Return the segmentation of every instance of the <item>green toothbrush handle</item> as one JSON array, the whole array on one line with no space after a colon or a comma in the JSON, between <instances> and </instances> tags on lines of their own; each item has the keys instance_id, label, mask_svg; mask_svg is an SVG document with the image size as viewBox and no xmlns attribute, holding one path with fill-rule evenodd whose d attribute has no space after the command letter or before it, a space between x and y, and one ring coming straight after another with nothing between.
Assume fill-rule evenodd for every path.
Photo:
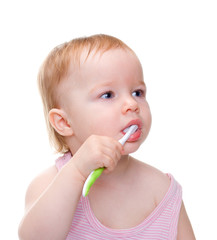
<instances>
[{"instance_id":1,"label":"green toothbrush handle","mask_svg":"<svg viewBox=\"0 0 217 240\"><path fill-rule=\"evenodd\" d=\"M91 187L99 177L102 173L105 168L103 167L104 168L99 168L95 170L91 173L87 179L83 188L83 190L82 194L84 197L88 195L89 192Z\"/></svg>"}]
</instances>

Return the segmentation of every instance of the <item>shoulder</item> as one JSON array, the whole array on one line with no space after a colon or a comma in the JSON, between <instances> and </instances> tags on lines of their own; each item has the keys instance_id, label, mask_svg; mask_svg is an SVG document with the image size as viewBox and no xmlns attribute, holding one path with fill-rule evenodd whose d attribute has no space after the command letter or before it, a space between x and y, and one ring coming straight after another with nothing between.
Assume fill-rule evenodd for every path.
<instances>
[{"instance_id":1,"label":"shoulder","mask_svg":"<svg viewBox=\"0 0 217 240\"><path fill-rule=\"evenodd\" d=\"M194 240L196 239L194 235L193 229L191 225L191 223L189 219L183 202L182 203L180 213L178 224L178 234L177 239Z\"/></svg>"},{"instance_id":2,"label":"shoulder","mask_svg":"<svg viewBox=\"0 0 217 240\"><path fill-rule=\"evenodd\" d=\"M50 167L41 173L32 180L27 189L25 200L25 208L27 209L32 206L32 205L36 200L45 190L48 186L53 180L57 174L58 172L56 166L52 166Z\"/></svg>"},{"instance_id":3,"label":"shoulder","mask_svg":"<svg viewBox=\"0 0 217 240\"><path fill-rule=\"evenodd\" d=\"M147 189L153 197L155 200L157 206L164 197L168 191L170 187L171 183L169 176L156 168L135 159L133 161L134 163L134 167L137 173L136 176L138 179L140 183L142 183L144 189Z\"/></svg>"}]
</instances>

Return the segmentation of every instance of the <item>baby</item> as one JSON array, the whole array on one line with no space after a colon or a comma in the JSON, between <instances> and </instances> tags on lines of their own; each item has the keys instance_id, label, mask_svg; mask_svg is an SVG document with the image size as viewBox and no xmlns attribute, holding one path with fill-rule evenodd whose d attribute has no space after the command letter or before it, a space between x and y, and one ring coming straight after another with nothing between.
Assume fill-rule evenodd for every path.
<instances>
[{"instance_id":1,"label":"baby","mask_svg":"<svg viewBox=\"0 0 217 240\"><path fill-rule=\"evenodd\" d=\"M76 39L58 46L51 51L40 70L38 78L50 139L58 153L63 153L62 157L58 158L54 166L45 171L33 180L26 193L26 211L19 228L19 236L21 240L41 239L39 240L86 239L180 239L186 240L195 239L192 228L182 201L182 188L170 174L165 174L154 168L133 158L129 154L135 152L147 137L151 126L151 113L146 97L146 86L143 79L142 67L136 55L128 46L118 39L108 35L95 35L93 36ZM105 166L105 171L91 188L88 197L81 197L83 185L88 176L92 171ZM127 141L123 147L118 141L124 134L124 129L132 125L137 125L138 129Z\"/></svg>"}]
</instances>

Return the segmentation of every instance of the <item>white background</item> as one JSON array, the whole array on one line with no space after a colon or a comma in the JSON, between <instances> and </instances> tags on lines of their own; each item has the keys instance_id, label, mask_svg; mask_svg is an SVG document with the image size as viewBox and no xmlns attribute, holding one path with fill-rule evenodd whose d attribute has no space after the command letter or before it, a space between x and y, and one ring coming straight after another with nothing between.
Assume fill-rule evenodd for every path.
<instances>
[{"instance_id":1,"label":"white background","mask_svg":"<svg viewBox=\"0 0 217 240\"><path fill-rule=\"evenodd\" d=\"M50 50L57 45L73 38L99 33L114 35L124 41L136 52L142 63L144 70L144 78L148 88L148 100L152 111L153 121L151 132L147 140L134 156L166 172L171 172L183 187L183 197L187 211L193 226L197 239L217 239L216 227L217 201L216 187L217 183L216 165L217 157L217 14L216 1L205 0L159 1L126 0L56 1L32 1L14 1L0 2L0 29L1 33L0 42L0 113L1 147L0 162L1 166L0 179L0 239L18 239L17 234L18 224L23 215L25 191L31 180L39 173L54 163L55 156L49 145L41 104L36 82L38 68Z\"/></svg>"}]
</instances>

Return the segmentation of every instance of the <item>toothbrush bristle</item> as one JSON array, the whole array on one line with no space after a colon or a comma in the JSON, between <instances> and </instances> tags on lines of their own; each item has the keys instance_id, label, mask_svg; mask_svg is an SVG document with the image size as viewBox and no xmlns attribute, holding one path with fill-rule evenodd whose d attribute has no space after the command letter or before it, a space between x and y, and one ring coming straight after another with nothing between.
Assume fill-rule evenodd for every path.
<instances>
[{"instance_id":1,"label":"toothbrush bristle","mask_svg":"<svg viewBox=\"0 0 217 240\"><path fill-rule=\"evenodd\" d=\"M137 130L138 126L136 125L132 125L123 130L123 132L127 133L129 130L132 131L132 132Z\"/></svg>"},{"instance_id":2,"label":"toothbrush bristle","mask_svg":"<svg viewBox=\"0 0 217 240\"><path fill-rule=\"evenodd\" d=\"M129 131L131 131L131 134L135 132L137 130L138 126L136 125L132 125L129 127Z\"/></svg>"},{"instance_id":3,"label":"toothbrush bristle","mask_svg":"<svg viewBox=\"0 0 217 240\"><path fill-rule=\"evenodd\" d=\"M131 125L128 129L127 127L127 132L126 130L125 134L119 141L123 146L125 143L131 135L135 132L136 132L136 131L138 127L137 125Z\"/></svg>"}]
</instances>

